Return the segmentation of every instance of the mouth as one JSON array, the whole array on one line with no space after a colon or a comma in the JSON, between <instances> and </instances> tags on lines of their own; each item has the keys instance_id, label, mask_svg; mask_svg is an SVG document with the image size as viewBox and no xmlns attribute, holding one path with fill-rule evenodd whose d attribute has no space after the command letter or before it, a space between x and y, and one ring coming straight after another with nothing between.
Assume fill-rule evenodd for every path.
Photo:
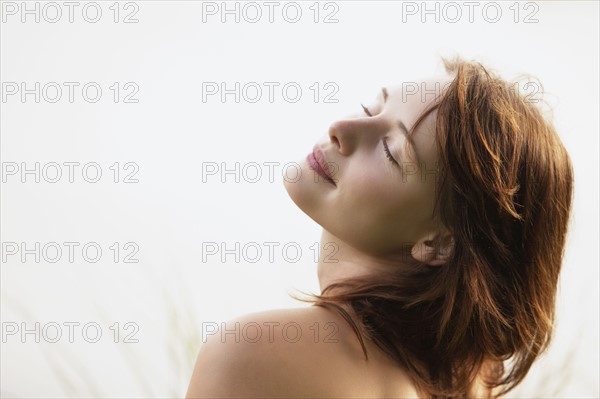
<instances>
[{"instance_id":1,"label":"mouth","mask_svg":"<svg viewBox=\"0 0 600 399\"><path fill-rule=\"evenodd\" d=\"M315 145L312 153L307 156L307 160L310 167L312 169L320 176L324 178L326 181L335 186L337 186L330 173L330 169L328 165L327 161L323 153L320 149L318 145Z\"/></svg>"}]
</instances>

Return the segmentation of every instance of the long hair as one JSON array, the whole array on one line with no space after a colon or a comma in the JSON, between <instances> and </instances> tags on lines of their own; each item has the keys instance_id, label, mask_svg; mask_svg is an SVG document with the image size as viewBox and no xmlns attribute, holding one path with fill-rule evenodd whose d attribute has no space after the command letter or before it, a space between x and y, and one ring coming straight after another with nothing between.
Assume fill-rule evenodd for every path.
<instances>
[{"instance_id":1,"label":"long hair","mask_svg":"<svg viewBox=\"0 0 600 399\"><path fill-rule=\"evenodd\" d=\"M350 324L368 360L363 337L367 337L405 369L421 396L435 398L469 397L477 378L482 378L490 398L506 394L523 380L536 358L547 348L552 336L558 280L563 258L573 195L573 172L570 158L551 122L546 120L536 105L514 89L514 85L506 82L477 62L467 62L457 57L451 60L442 58L445 69L453 78L429 108L419 117L413 129L436 108L436 141L439 157L435 204L432 218L451 233L454 240L453 248L446 264L440 267L431 267L411 260L407 249L407 261L412 267L399 267L388 273L349 279L326 287L320 295L310 294L308 299L295 298L315 305L334 308ZM356 316L352 317L343 307L349 305Z\"/></svg>"}]
</instances>

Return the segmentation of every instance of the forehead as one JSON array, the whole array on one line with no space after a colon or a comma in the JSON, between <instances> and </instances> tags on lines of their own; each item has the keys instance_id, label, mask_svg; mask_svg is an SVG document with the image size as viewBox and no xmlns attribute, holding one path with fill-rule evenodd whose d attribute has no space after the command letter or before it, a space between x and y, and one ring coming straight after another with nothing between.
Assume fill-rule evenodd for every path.
<instances>
[{"instance_id":1,"label":"forehead","mask_svg":"<svg viewBox=\"0 0 600 399\"><path fill-rule=\"evenodd\" d=\"M426 79L411 81L407 81L397 84L386 86L387 96L387 105L392 113L393 113L403 120L408 129L411 130L413 125L422 113L426 111L433 103L436 97L440 95L444 89L451 81L450 79L441 77L435 77ZM423 121L421 125L432 124L432 120L435 110ZM384 94L379 92L379 99L383 101Z\"/></svg>"},{"instance_id":2,"label":"forehead","mask_svg":"<svg viewBox=\"0 0 600 399\"><path fill-rule=\"evenodd\" d=\"M451 81L450 79L437 77L427 79L410 81L406 81L399 84L395 84L387 86L388 97L387 101L392 102L398 106L402 105L407 109L413 111L423 111L430 106L437 96L441 94L444 89ZM382 92L379 97L383 97Z\"/></svg>"},{"instance_id":3,"label":"forehead","mask_svg":"<svg viewBox=\"0 0 600 399\"><path fill-rule=\"evenodd\" d=\"M388 100L392 99L396 102L399 101L413 108L420 108L425 109L434 100L436 96L439 96L447 85L450 84L451 80L444 78L431 78L427 79L410 81L405 81L399 84L395 84L387 86Z\"/></svg>"}]
</instances>

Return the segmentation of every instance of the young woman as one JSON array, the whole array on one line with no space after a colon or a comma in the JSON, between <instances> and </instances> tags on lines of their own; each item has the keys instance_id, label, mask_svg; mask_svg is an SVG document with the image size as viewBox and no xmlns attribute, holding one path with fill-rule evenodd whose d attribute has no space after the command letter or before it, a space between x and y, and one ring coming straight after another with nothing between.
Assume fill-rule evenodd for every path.
<instances>
[{"instance_id":1,"label":"young woman","mask_svg":"<svg viewBox=\"0 0 600 399\"><path fill-rule=\"evenodd\" d=\"M271 311L248 315L230 322L201 347L187 397L338 397L397 397L401 398L500 397L520 383L538 356L548 346L553 327L556 289L564 251L572 200L573 174L570 158L552 124L543 117L536 104L480 64L457 59L444 62L448 77L416 82L420 90L405 90L416 85L383 88L375 103L359 108L360 112L331 124L327 139L319 142L303 163L300 181L284 183L290 196L301 210L323 227L322 246L335 246L335 256L321 256L317 271L322 294L303 299L317 306ZM437 96L430 94L433 87L440 88Z\"/></svg>"}]
</instances>

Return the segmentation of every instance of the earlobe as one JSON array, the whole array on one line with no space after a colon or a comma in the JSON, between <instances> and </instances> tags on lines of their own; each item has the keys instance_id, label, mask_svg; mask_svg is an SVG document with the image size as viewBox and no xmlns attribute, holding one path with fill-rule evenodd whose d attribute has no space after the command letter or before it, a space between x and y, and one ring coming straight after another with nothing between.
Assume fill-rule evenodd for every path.
<instances>
[{"instance_id":1,"label":"earlobe","mask_svg":"<svg viewBox=\"0 0 600 399\"><path fill-rule=\"evenodd\" d=\"M436 249L435 236L430 235L418 241L412 248L411 253L414 259L432 266L441 266L445 264L453 252L454 244L453 238L449 235L445 235L441 239L438 247Z\"/></svg>"}]
</instances>

